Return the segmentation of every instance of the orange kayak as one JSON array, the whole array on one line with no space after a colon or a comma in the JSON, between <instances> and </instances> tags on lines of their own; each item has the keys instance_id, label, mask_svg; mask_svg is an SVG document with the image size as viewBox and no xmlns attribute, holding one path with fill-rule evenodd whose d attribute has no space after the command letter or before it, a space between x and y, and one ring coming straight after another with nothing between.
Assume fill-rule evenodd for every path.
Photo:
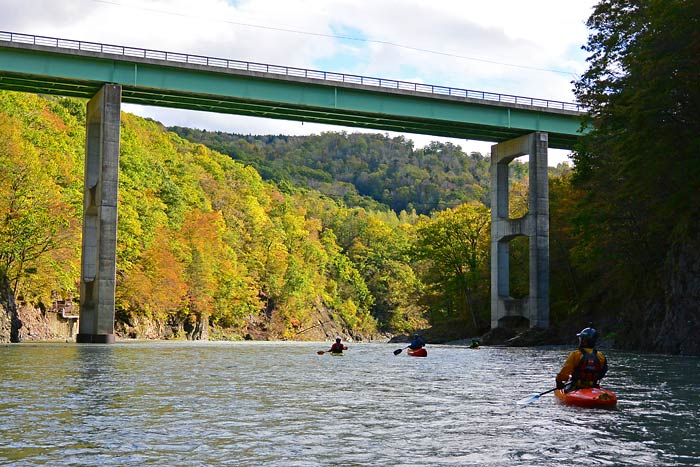
<instances>
[{"instance_id":1,"label":"orange kayak","mask_svg":"<svg viewBox=\"0 0 700 467\"><path fill-rule=\"evenodd\" d=\"M617 402L617 397L614 392L601 388L587 388L573 391L566 393L562 390L556 390L555 395L560 402L567 405L582 407L601 407L606 408L614 407Z\"/></svg>"},{"instance_id":2,"label":"orange kayak","mask_svg":"<svg viewBox=\"0 0 700 467\"><path fill-rule=\"evenodd\" d=\"M414 350L408 349L408 352L407 352L409 356L418 357L427 357L427 352L425 348L421 348L421 349Z\"/></svg>"}]
</instances>

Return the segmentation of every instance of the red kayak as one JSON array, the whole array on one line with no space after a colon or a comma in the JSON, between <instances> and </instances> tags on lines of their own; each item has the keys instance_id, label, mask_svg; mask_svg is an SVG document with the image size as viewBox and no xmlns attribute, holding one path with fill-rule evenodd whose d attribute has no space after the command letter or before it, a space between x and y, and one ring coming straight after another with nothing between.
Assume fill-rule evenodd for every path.
<instances>
[{"instance_id":1,"label":"red kayak","mask_svg":"<svg viewBox=\"0 0 700 467\"><path fill-rule=\"evenodd\" d=\"M617 397L614 392L601 388L587 388L576 390L566 393L562 390L556 390L555 395L560 402L567 405L582 407L595 407L610 408L615 406L617 402Z\"/></svg>"},{"instance_id":2,"label":"red kayak","mask_svg":"<svg viewBox=\"0 0 700 467\"><path fill-rule=\"evenodd\" d=\"M427 352L425 348L419 348L421 349L414 350L408 349L408 352L407 352L409 356L418 357L427 357Z\"/></svg>"}]
</instances>

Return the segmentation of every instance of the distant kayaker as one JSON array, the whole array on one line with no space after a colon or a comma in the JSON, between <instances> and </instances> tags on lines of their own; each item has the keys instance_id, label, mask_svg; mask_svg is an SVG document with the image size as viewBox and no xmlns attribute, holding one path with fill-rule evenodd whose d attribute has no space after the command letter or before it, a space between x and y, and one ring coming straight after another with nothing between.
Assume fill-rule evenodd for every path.
<instances>
[{"instance_id":1,"label":"distant kayaker","mask_svg":"<svg viewBox=\"0 0 700 467\"><path fill-rule=\"evenodd\" d=\"M425 347L425 343L419 334L415 334L414 333L413 338L408 347L409 349L414 351L422 348Z\"/></svg>"},{"instance_id":2,"label":"distant kayaker","mask_svg":"<svg viewBox=\"0 0 700 467\"><path fill-rule=\"evenodd\" d=\"M341 342L341 338L336 338L336 340L334 344L333 343L329 351L329 352L333 354L342 354L343 350L347 350L347 346L343 345Z\"/></svg>"},{"instance_id":3,"label":"distant kayaker","mask_svg":"<svg viewBox=\"0 0 700 467\"><path fill-rule=\"evenodd\" d=\"M469 347L469 348L474 349L478 349L480 345L479 341L476 339L472 339L470 344Z\"/></svg>"},{"instance_id":4,"label":"distant kayaker","mask_svg":"<svg viewBox=\"0 0 700 467\"><path fill-rule=\"evenodd\" d=\"M599 387L599 381L604 377L607 372L608 368L607 360L603 354L595 349L595 345L598 337L598 332L594 329L589 327L584 329L577 335L579 339L579 347L576 351L571 352L561 370L556 377L556 385L557 389L563 389L567 392L582 388Z\"/></svg>"}]
</instances>

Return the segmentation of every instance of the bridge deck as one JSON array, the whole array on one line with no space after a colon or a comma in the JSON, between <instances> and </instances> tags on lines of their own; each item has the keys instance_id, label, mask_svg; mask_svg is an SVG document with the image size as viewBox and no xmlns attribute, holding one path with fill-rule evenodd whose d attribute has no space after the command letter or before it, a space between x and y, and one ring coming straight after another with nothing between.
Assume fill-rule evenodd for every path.
<instances>
[{"instance_id":1,"label":"bridge deck","mask_svg":"<svg viewBox=\"0 0 700 467\"><path fill-rule=\"evenodd\" d=\"M208 57L4 32L0 32L0 89L88 98L92 97L105 82L122 85L122 101L129 103L329 124L498 142L536 131L548 131L550 147L570 149L578 138L582 113L576 104L439 86Z\"/></svg>"}]
</instances>

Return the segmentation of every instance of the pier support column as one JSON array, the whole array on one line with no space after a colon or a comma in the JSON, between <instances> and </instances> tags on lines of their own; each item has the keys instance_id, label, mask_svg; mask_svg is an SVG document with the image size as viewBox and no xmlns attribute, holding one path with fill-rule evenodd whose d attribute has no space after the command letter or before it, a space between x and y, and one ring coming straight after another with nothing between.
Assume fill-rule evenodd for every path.
<instances>
[{"instance_id":1,"label":"pier support column","mask_svg":"<svg viewBox=\"0 0 700 467\"><path fill-rule=\"evenodd\" d=\"M121 85L105 84L102 88L87 104L84 202L82 245L79 331L76 337L77 343L111 343L115 341L114 332L116 253L118 183L120 128Z\"/></svg>"},{"instance_id":2,"label":"pier support column","mask_svg":"<svg viewBox=\"0 0 700 467\"><path fill-rule=\"evenodd\" d=\"M530 328L547 328L549 324L549 207L547 151L548 147L548 133L537 132L491 146L491 221L491 328L503 327L510 317L522 317L528 319ZM524 217L516 219L509 218L508 179L508 165L514 158L529 154L529 187L528 212ZM510 296L509 285L510 273L509 266L510 241L517 236L527 236L529 240L529 296L523 299L515 299Z\"/></svg>"}]
</instances>

